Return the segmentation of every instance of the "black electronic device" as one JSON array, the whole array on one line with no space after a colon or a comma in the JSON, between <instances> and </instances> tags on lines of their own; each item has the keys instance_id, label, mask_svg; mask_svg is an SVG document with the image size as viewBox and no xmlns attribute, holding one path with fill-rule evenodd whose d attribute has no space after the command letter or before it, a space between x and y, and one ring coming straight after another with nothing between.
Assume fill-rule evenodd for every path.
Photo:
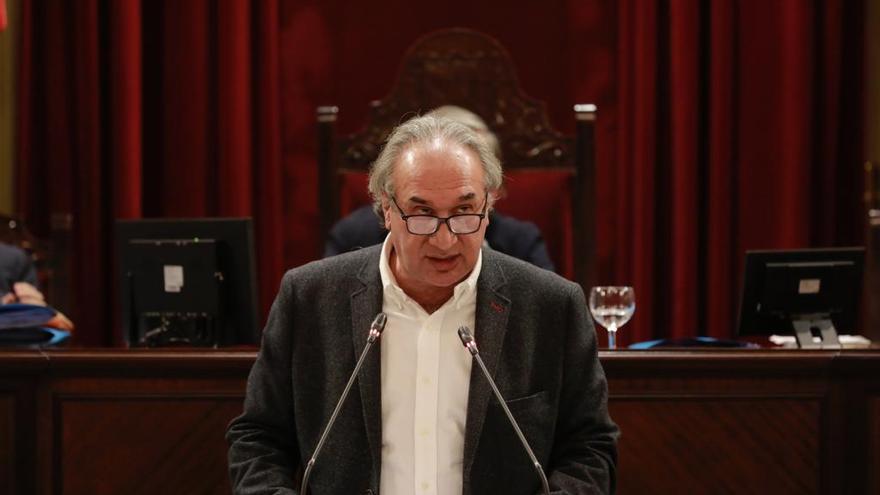
<instances>
[{"instance_id":1,"label":"black electronic device","mask_svg":"<svg viewBox=\"0 0 880 495\"><path fill-rule=\"evenodd\" d=\"M743 284L737 330L740 335L765 335L794 333L799 347L806 348L839 348L838 332L854 332L858 316L858 309L861 295L864 247L816 249L746 251ZM821 342L813 342L816 336Z\"/></svg>"},{"instance_id":2,"label":"black electronic device","mask_svg":"<svg viewBox=\"0 0 880 495\"><path fill-rule=\"evenodd\" d=\"M219 346L256 343L257 339L257 301L252 220L248 218L203 218L199 219L158 219L120 220L116 222L116 236L121 294L121 321L125 340L132 346Z\"/></svg>"}]
</instances>

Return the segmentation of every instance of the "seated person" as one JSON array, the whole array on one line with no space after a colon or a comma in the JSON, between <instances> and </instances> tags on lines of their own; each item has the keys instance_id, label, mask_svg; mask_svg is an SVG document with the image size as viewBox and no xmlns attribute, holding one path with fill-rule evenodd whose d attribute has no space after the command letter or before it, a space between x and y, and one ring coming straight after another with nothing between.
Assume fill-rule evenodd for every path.
<instances>
[{"instance_id":1,"label":"seated person","mask_svg":"<svg viewBox=\"0 0 880 495\"><path fill-rule=\"evenodd\" d=\"M551 271L555 269L547 251L545 243L538 228L532 223L518 220L492 211L489 215L489 222L486 230L485 243L492 249L510 255ZM380 223L380 219L369 204L356 210L336 223L332 228L325 244L324 257L327 257L382 243L388 232Z\"/></svg>"},{"instance_id":2,"label":"seated person","mask_svg":"<svg viewBox=\"0 0 880 495\"><path fill-rule=\"evenodd\" d=\"M501 214L494 210L489 213L489 222L486 231L485 244L495 250L523 260L551 271L555 271L555 267L549 256L540 230L533 223L521 221ZM388 232L383 226L381 215L377 215L369 205L357 209L346 217L340 220L332 227L325 244L324 257L328 257L357 249L383 243ZM446 105L431 111L428 115L450 119L465 125L476 131L490 147L497 157L501 157L500 146L496 137L481 118L469 110L453 105Z\"/></svg>"},{"instance_id":3,"label":"seated person","mask_svg":"<svg viewBox=\"0 0 880 495\"><path fill-rule=\"evenodd\" d=\"M17 247L0 242L0 304L6 304L17 303L43 306L47 305L44 297L37 287L37 274L30 256L23 250ZM56 316L45 325L63 330L72 331L74 327L73 323L61 312L56 312Z\"/></svg>"},{"instance_id":4,"label":"seated person","mask_svg":"<svg viewBox=\"0 0 880 495\"><path fill-rule=\"evenodd\" d=\"M42 294L37 288L37 276L35 268L28 254L23 250L17 247L0 242L0 301L4 304L19 302L27 304L46 305L45 300Z\"/></svg>"}]
</instances>

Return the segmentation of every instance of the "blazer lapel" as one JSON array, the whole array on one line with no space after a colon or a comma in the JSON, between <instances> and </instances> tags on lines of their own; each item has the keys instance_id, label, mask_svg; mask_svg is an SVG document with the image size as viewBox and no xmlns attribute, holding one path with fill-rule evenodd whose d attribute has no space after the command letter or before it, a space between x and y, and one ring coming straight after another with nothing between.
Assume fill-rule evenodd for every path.
<instances>
[{"instance_id":1,"label":"blazer lapel","mask_svg":"<svg viewBox=\"0 0 880 495\"><path fill-rule=\"evenodd\" d=\"M506 332L511 303L504 289L506 279L490 250L484 250L482 267L478 281L474 336L481 356L491 376L495 379ZM465 486L469 485L470 472L475 456L483 426L487 409L492 393L491 387L476 362L472 366L470 379L463 460Z\"/></svg>"},{"instance_id":2,"label":"blazer lapel","mask_svg":"<svg viewBox=\"0 0 880 495\"><path fill-rule=\"evenodd\" d=\"M365 359L358 377L358 384L360 392L366 432L372 459L374 481L377 485L381 466L381 405L380 348L378 340ZM374 255L369 256L358 274L358 279L365 285L351 294L352 331L355 359L359 357L366 343L370 325L375 317L382 309L382 289L381 278L378 267L379 250L374 250Z\"/></svg>"}]
</instances>

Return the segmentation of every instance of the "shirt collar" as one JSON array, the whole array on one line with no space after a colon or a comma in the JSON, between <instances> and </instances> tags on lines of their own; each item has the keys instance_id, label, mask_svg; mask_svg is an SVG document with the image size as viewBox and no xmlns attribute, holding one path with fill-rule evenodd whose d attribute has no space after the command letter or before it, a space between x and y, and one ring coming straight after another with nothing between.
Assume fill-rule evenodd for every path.
<instances>
[{"instance_id":1,"label":"shirt collar","mask_svg":"<svg viewBox=\"0 0 880 495\"><path fill-rule=\"evenodd\" d=\"M383 296L400 305L407 301L412 301L399 286L389 264L390 257L390 253L393 248L389 234L383 243L380 258L379 268L383 289ZM482 248L478 253L478 257L474 267L468 277L455 286L452 299L456 308L460 307L469 300L470 300L475 293L482 265Z\"/></svg>"}]
</instances>

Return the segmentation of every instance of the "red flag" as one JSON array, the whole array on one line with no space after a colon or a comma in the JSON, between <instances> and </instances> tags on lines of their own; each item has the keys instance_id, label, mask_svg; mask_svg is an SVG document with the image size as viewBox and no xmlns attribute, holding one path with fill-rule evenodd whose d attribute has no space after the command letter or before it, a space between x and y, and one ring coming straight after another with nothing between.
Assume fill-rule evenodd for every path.
<instances>
[{"instance_id":1,"label":"red flag","mask_svg":"<svg viewBox=\"0 0 880 495\"><path fill-rule=\"evenodd\" d=\"M7 14L6 0L0 0L0 32L6 28L8 19Z\"/></svg>"}]
</instances>

